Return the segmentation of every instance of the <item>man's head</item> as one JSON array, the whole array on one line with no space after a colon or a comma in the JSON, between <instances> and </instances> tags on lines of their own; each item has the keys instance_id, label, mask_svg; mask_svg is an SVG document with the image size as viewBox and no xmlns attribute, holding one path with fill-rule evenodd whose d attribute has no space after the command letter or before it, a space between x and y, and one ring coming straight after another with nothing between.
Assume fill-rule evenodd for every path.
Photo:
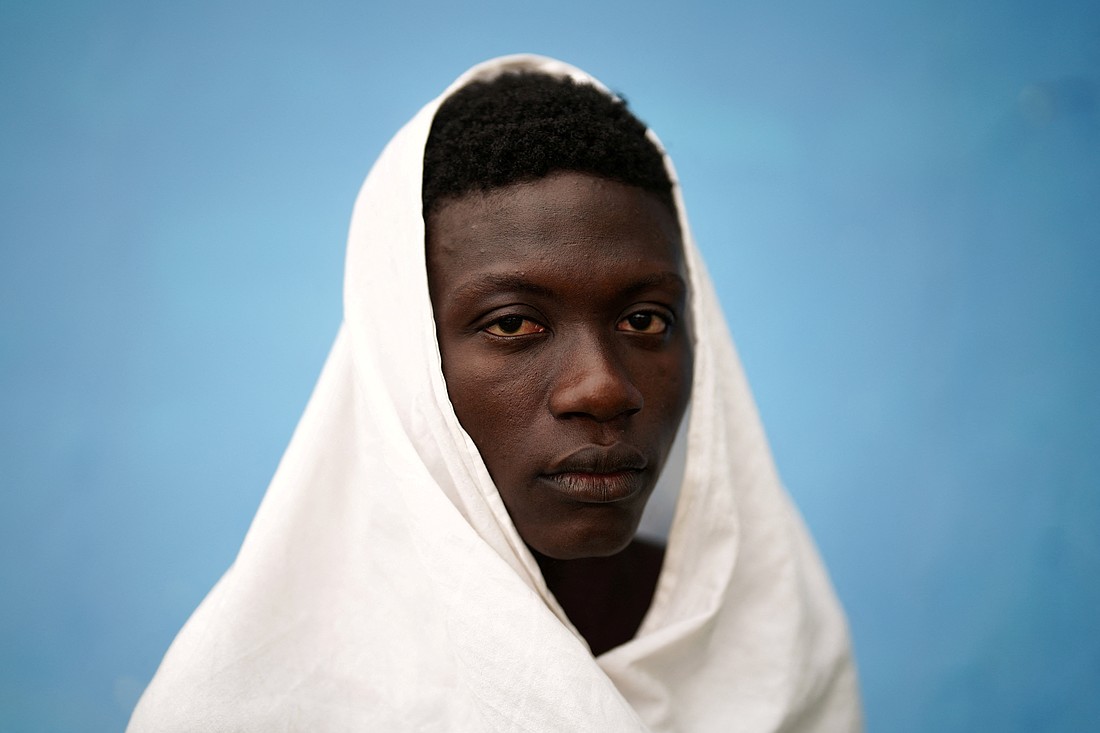
<instances>
[{"instance_id":1,"label":"man's head","mask_svg":"<svg viewBox=\"0 0 1100 733\"><path fill-rule=\"evenodd\" d=\"M458 418L476 444L522 539L536 552L560 559L610 555L629 544L670 448L691 392L692 360L687 285L679 227L661 155L623 104L590 87L539 75L513 75L463 89L445 103L437 115L425 156L424 193L429 285L447 389Z\"/></svg>"}]
</instances>

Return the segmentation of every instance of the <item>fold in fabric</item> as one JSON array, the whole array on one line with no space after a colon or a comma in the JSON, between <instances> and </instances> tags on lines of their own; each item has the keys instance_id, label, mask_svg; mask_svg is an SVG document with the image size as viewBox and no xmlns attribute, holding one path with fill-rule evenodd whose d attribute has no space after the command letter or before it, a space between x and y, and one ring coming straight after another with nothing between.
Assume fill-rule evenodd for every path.
<instances>
[{"instance_id":1,"label":"fold in fabric","mask_svg":"<svg viewBox=\"0 0 1100 733\"><path fill-rule=\"evenodd\" d=\"M477 450L453 413L443 379L427 285L421 197L423 152L432 119L443 98L464 84L512 70L534 70L599 83L562 62L535 56L510 56L475 66L420 112L386 145L357 198L348 239L343 323L312 397L235 561L177 636L131 718L129 731L754 731L859 731L858 692L844 617L810 539L778 479L762 428L712 285L690 234L677 184L675 190L689 271L695 342L693 394L682 445L682 480L664 482L678 497L654 601L635 638L595 659L547 588L537 565L512 525Z\"/></svg>"}]
</instances>

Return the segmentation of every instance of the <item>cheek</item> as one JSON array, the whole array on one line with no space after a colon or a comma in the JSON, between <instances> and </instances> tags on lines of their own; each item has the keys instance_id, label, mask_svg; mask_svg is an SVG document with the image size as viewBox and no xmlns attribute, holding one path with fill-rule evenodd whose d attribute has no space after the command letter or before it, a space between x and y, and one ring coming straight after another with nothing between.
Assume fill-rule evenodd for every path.
<instances>
[{"instance_id":1,"label":"cheek","mask_svg":"<svg viewBox=\"0 0 1100 733\"><path fill-rule=\"evenodd\" d=\"M690 398L693 379L693 357L690 347L685 345L680 348L671 350L658 359L645 362L642 372L645 383L643 394L652 419L659 422L659 429L662 435L674 435Z\"/></svg>"},{"instance_id":2,"label":"cheek","mask_svg":"<svg viewBox=\"0 0 1100 733\"><path fill-rule=\"evenodd\" d=\"M444 360L444 373L451 401L460 422L475 443L495 480L502 478L499 474L521 460L529 446L524 444L525 437L529 440L532 424L536 421L544 401L545 390L533 361L502 358L500 354L486 355L482 349L466 347L449 350Z\"/></svg>"},{"instance_id":3,"label":"cheek","mask_svg":"<svg viewBox=\"0 0 1100 733\"><path fill-rule=\"evenodd\" d=\"M693 386L694 364L693 350L687 345L674 368L676 374L670 378L676 382L678 389L674 392L679 414L682 415L690 401Z\"/></svg>"}]
</instances>

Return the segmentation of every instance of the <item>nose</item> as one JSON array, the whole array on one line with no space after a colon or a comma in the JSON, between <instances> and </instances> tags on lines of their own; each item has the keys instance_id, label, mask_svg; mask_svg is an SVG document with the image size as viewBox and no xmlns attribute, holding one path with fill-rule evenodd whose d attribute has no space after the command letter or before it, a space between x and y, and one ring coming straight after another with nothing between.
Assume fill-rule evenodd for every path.
<instances>
[{"instance_id":1,"label":"nose","mask_svg":"<svg viewBox=\"0 0 1100 733\"><path fill-rule=\"evenodd\" d=\"M633 381L612 344L600 343L598 339L581 339L563 352L550 397L550 411L559 418L585 417L601 423L637 413L642 409L644 402L642 394Z\"/></svg>"}]
</instances>

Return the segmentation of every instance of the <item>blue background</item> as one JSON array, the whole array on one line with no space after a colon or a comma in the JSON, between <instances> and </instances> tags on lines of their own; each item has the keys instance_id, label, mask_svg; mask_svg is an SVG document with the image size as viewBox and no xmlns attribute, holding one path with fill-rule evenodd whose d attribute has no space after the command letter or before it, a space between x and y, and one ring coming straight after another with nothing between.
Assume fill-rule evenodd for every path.
<instances>
[{"instance_id":1,"label":"blue background","mask_svg":"<svg viewBox=\"0 0 1100 733\"><path fill-rule=\"evenodd\" d=\"M177 629L231 561L303 407L340 321L343 242L354 194L375 156L400 125L467 66L494 55L529 50L568 59L622 91L667 143L682 175L692 223L720 289L784 477L807 517L851 618L870 731L1100 731L1100 317L1100 4L971 0L699 3L591 2L523 3L9 2L0 3L0 727L5 731L118 731Z\"/></svg>"}]
</instances>

